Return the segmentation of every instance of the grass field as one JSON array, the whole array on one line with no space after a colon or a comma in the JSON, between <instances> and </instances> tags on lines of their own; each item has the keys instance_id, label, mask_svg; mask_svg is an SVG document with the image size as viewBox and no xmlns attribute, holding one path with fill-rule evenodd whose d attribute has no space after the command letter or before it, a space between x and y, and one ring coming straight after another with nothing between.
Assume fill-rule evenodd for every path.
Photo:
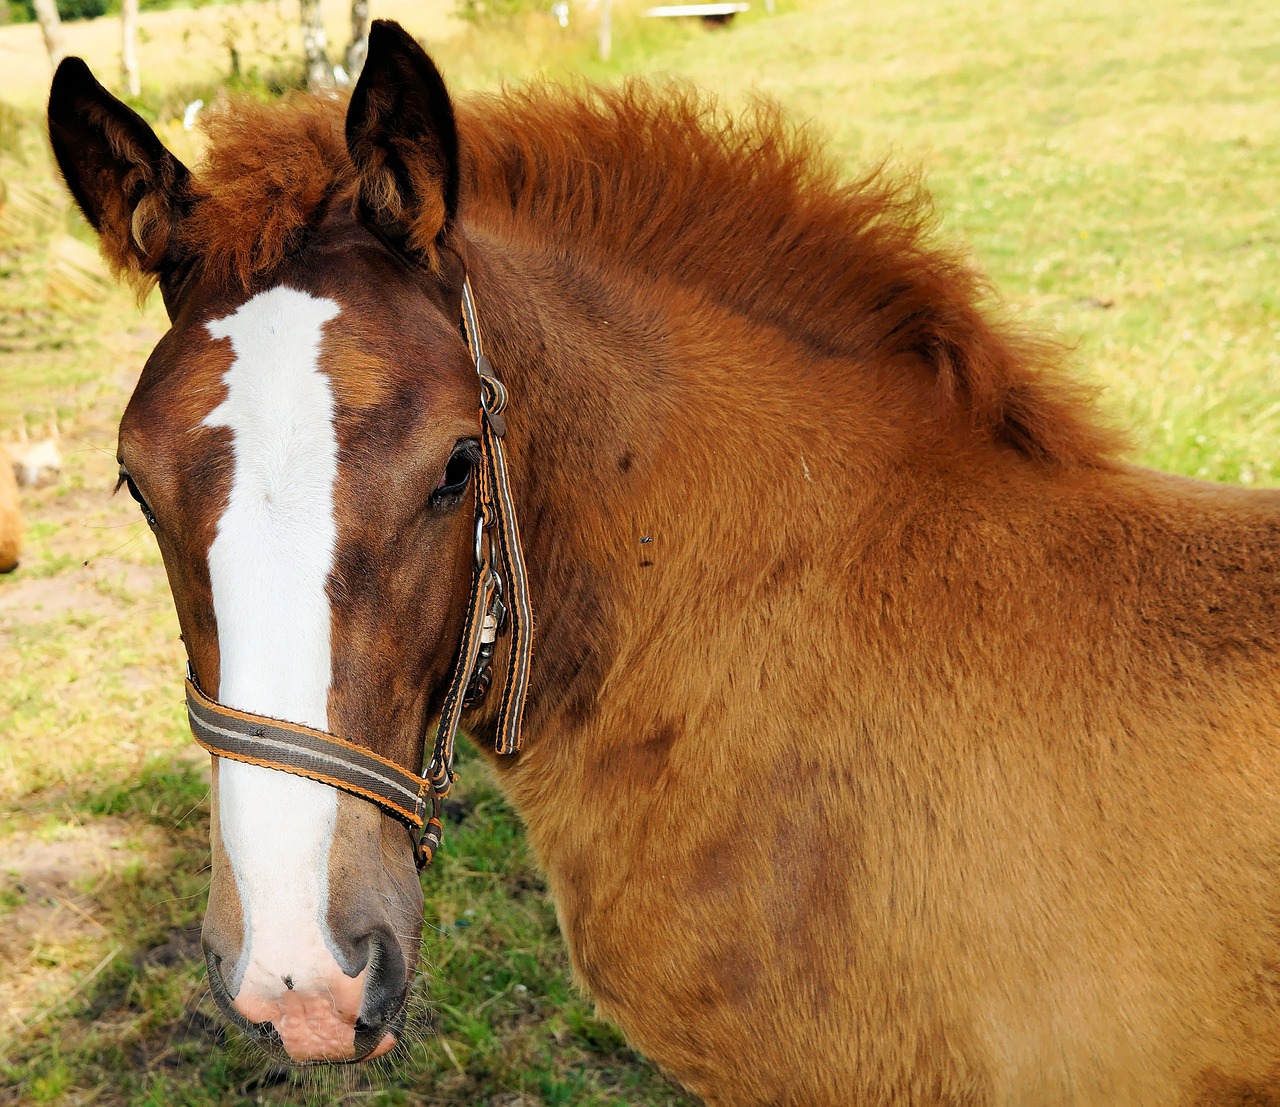
<instances>
[{"instance_id":1,"label":"grass field","mask_svg":"<svg viewBox=\"0 0 1280 1107\"><path fill-rule=\"evenodd\" d=\"M164 327L158 301L136 310L128 296L95 278L83 252L91 237L61 197L32 112L48 72L30 28L0 28L0 58L22 56L24 64L0 67L0 439L22 419L59 415L68 463L59 485L26 494L27 552L18 574L0 580L0 1103L267 1103L300 1101L472 1105L687 1103L573 991L552 911L515 819L476 760L465 763L442 854L426 876L428 981L420 986L411 1056L366 1072L335 1072L301 1085L222 1034L205 987L197 937L207 879L208 760L193 747L180 715L181 646L156 551L131 502L107 496L114 479L114 427L144 358ZM895 5L799 0L720 31L620 17L612 62L591 54L591 18L577 10L568 36L541 15L508 32L461 29L442 7L403 4L458 89L543 70L613 80L628 72L679 73L741 104L758 89L831 136L832 153L852 168L884 160L923 174L936 198L942 236L965 243L1013 313L1061 336L1114 420L1131 428L1137 460L1213 480L1280 484L1280 10L1269 0L1152 5L1135 1L902 0ZM185 158L196 150L169 111L183 97L212 87L227 54L215 31L235 6L148 16L152 65L143 104ZM75 32L110 78L112 30L103 20ZM245 8L247 22L281 10L270 3ZM265 49L256 63L266 70L281 61Z\"/></svg>"}]
</instances>

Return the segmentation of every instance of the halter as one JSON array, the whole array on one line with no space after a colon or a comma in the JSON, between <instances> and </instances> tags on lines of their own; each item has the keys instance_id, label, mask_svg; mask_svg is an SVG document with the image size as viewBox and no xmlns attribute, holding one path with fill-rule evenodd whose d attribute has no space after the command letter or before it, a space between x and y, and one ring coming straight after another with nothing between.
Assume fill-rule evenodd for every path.
<instances>
[{"instance_id":1,"label":"halter","mask_svg":"<svg viewBox=\"0 0 1280 1107\"><path fill-rule=\"evenodd\" d=\"M530 669L532 620L525 569L503 447L507 393L483 351L481 332L469 280L463 277L461 326L478 376L481 423L481 461L477 482L473 579L458 652L442 708L434 746L421 776L344 738L306 726L234 709L217 702L201 689L190 661L187 666L186 699L189 722L196 741L213 755L309 778L369 801L416 832L415 860L420 870L430 863L442 839L441 806L456 778L453 768L457 729L462 709L481 703L493 682L492 661L496 637L509 631L511 638L494 750L499 754L514 754L522 748L521 722Z\"/></svg>"}]
</instances>

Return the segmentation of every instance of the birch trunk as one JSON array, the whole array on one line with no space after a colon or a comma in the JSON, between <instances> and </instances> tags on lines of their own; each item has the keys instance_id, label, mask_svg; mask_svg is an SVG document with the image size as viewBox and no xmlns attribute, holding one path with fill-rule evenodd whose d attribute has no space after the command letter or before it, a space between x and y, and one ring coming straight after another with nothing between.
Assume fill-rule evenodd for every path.
<instances>
[{"instance_id":1,"label":"birch trunk","mask_svg":"<svg viewBox=\"0 0 1280 1107\"><path fill-rule=\"evenodd\" d=\"M612 43L612 22L611 17L612 0L603 0L599 29L598 41L600 58L606 61L610 59Z\"/></svg>"},{"instance_id":2,"label":"birch trunk","mask_svg":"<svg viewBox=\"0 0 1280 1107\"><path fill-rule=\"evenodd\" d=\"M139 0L122 0L121 13L121 61L124 84L129 96L136 99L140 96L140 78L137 57L137 40Z\"/></svg>"},{"instance_id":3,"label":"birch trunk","mask_svg":"<svg viewBox=\"0 0 1280 1107\"><path fill-rule=\"evenodd\" d=\"M352 38L346 52L346 69L349 83L354 84L358 79L367 55L369 24L369 0L353 0L351 7Z\"/></svg>"},{"instance_id":4,"label":"birch trunk","mask_svg":"<svg viewBox=\"0 0 1280 1107\"><path fill-rule=\"evenodd\" d=\"M61 60L66 56L66 47L62 27L55 0L34 0L33 4L36 16L41 28L52 66L56 69Z\"/></svg>"},{"instance_id":5,"label":"birch trunk","mask_svg":"<svg viewBox=\"0 0 1280 1107\"><path fill-rule=\"evenodd\" d=\"M327 56L327 41L322 21L320 0L300 0L303 48L308 90L314 91L333 86L333 72Z\"/></svg>"}]
</instances>

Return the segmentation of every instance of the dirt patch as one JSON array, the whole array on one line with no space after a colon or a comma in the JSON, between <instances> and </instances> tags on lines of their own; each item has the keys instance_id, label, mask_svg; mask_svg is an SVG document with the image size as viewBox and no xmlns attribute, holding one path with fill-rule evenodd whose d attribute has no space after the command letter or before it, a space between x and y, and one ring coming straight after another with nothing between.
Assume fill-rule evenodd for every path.
<instances>
[{"instance_id":1,"label":"dirt patch","mask_svg":"<svg viewBox=\"0 0 1280 1107\"><path fill-rule=\"evenodd\" d=\"M138 953L134 958L134 964L138 967L170 967L203 958L201 935L202 927L197 924L192 926L171 931L163 943Z\"/></svg>"},{"instance_id":2,"label":"dirt patch","mask_svg":"<svg viewBox=\"0 0 1280 1107\"><path fill-rule=\"evenodd\" d=\"M160 568L109 557L90 560L89 565L62 572L53 577L19 576L11 578L0 592L0 636L5 626L25 626L58 621L73 615L82 617L123 616L133 608L135 599L154 596L164 599L165 579Z\"/></svg>"},{"instance_id":3,"label":"dirt patch","mask_svg":"<svg viewBox=\"0 0 1280 1107\"><path fill-rule=\"evenodd\" d=\"M0 645L6 629L65 622L69 619L107 617L136 619L138 602L170 604L162 568L153 550L153 540L140 520L135 504L125 496L111 496L116 470L114 450L102 444L111 441L114 431L100 420L85 417L65 439L66 465L61 482L48 488L24 490L22 507L27 535L23 557L16 572L0 577Z\"/></svg>"},{"instance_id":4,"label":"dirt patch","mask_svg":"<svg viewBox=\"0 0 1280 1107\"><path fill-rule=\"evenodd\" d=\"M0 840L0 963L6 967L0 978L0 1007L12 1020L27 1020L38 1008L49 977L58 977L61 954L51 954L109 934L97 893L108 879L136 860L140 852L148 854L162 846L156 828L138 828L118 819L105 818L88 825L63 825L45 833L24 830Z\"/></svg>"},{"instance_id":5,"label":"dirt patch","mask_svg":"<svg viewBox=\"0 0 1280 1107\"><path fill-rule=\"evenodd\" d=\"M31 625L58 620L73 613L91 616L107 615L115 609L115 604L105 596L94 592L89 582L69 580L64 576L15 578L13 584L0 592L0 625Z\"/></svg>"},{"instance_id":6,"label":"dirt patch","mask_svg":"<svg viewBox=\"0 0 1280 1107\"><path fill-rule=\"evenodd\" d=\"M0 887L9 902L18 905L6 915L4 926L0 927L0 959L11 960L17 951L28 945L32 933L67 937L95 929L105 933L105 926L95 918L94 890L126 859L136 854L137 840L155 834L157 841L143 846L159 846L158 833L149 828L143 830L117 819L106 818L89 825L59 828L48 837L27 830L0 841Z\"/></svg>"}]
</instances>

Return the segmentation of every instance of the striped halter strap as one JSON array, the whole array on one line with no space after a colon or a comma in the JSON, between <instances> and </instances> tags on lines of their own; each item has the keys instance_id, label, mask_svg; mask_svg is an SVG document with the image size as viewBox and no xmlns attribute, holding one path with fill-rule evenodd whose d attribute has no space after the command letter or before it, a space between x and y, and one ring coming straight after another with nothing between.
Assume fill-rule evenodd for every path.
<instances>
[{"instance_id":1,"label":"striped halter strap","mask_svg":"<svg viewBox=\"0 0 1280 1107\"><path fill-rule=\"evenodd\" d=\"M478 374L482 456L476 489L475 561L472 585L459 646L430 758L420 775L347 739L302 725L233 709L214 700L202 690L189 661L185 700L194 739L213 755L307 777L367 800L406 825L416 837L415 858L420 869L430 863L442 840L441 805L456 777L453 770L457 729L462 709L480 703L491 686L494 644L500 633L511 635L494 747L499 754L515 754L522 748L521 723L529 676L533 624L524 562L503 448L507 394L485 354L470 279L463 278L461 327Z\"/></svg>"}]
</instances>

